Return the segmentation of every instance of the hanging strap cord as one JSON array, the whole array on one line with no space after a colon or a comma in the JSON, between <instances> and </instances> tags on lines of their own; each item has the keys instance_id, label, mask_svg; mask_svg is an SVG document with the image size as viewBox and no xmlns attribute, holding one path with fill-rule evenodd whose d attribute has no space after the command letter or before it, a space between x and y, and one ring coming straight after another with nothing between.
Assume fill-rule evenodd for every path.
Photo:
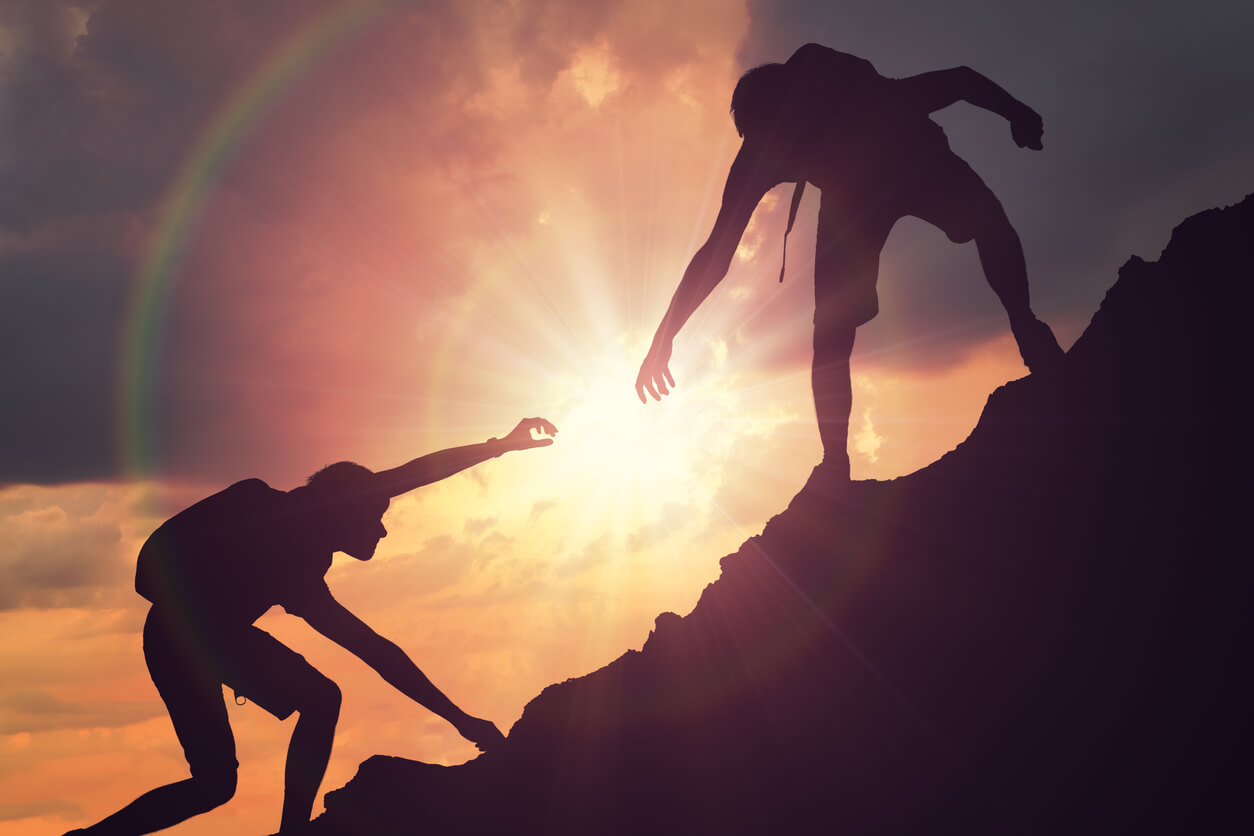
<instances>
[{"instance_id":1,"label":"hanging strap cord","mask_svg":"<svg viewBox=\"0 0 1254 836\"><path fill-rule=\"evenodd\" d=\"M805 180L796 182L790 206L786 230L784 237L783 252L781 262L781 269L779 277L779 283L783 282L786 264L786 255L787 237L793 227L799 206L805 187Z\"/></svg>"}]
</instances>

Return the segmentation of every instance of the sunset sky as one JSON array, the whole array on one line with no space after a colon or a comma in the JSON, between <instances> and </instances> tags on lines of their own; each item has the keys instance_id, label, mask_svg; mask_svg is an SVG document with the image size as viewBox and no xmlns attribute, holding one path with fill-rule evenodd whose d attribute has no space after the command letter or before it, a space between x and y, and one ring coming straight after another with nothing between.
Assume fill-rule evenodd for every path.
<instances>
[{"instance_id":1,"label":"sunset sky","mask_svg":"<svg viewBox=\"0 0 1254 836\"><path fill-rule=\"evenodd\" d=\"M151 787L187 776L181 751L143 663L139 634L146 608L132 588L136 550L165 517L236 480L255 476L286 490L326 463L348 458L379 470L432 451L504 435L522 416L545 416L561 429L553 447L514 453L394 501L385 521L390 533L369 565L339 555L327 578L336 597L408 652L455 702L507 729L543 686L593 670L643 643L659 612L687 613L726 555L787 505L821 455L809 387L816 189L809 189L790 240L787 278L777 283L789 192L777 188L756 213L729 274L676 341L673 395L642 407L633 388L637 368L684 267L709 230L738 140L727 107L738 74L813 40L866 58L889 77L968 64L1044 115L1044 151L1017 149L1002 119L961 103L937 115L955 148L1000 196L1026 247L1034 306L1066 347L1076 340L1129 255L1155 259L1180 219L1254 191L1253 4L1217 0L1184 3L871 0L622 2L457 0L0 0L0 764L0 836L56 833L97 820ZM1025 374L999 305L981 277L974 249L909 218L896 227L882 259L879 317L858 331L850 447L854 478L894 479L930 463L965 438L994 387ZM445 723L393 691L362 664L277 608L259 622L343 685L346 703L324 790L341 786L374 753L456 764L474 753ZM242 768L234 801L175 830L187 834L277 831L284 749L292 728L252 705L230 709Z\"/></svg>"}]
</instances>

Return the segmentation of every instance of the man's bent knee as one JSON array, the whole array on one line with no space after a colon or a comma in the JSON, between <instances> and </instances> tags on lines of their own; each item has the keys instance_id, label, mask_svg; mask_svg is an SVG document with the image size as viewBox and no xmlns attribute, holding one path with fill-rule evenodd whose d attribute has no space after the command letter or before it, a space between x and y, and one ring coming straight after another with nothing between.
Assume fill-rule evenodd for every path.
<instances>
[{"instance_id":1,"label":"man's bent knee","mask_svg":"<svg viewBox=\"0 0 1254 836\"><path fill-rule=\"evenodd\" d=\"M848 366L856 336L856 326L846 319L837 319L832 317L822 324L816 323L813 339L814 355L814 364L816 368L834 365Z\"/></svg>"},{"instance_id":2,"label":"man's bent knee","mask_svg":"<svg viewBox=\"0 0 1254 836\"><path fill-rule=\"evenodd\" d=\"M193 774L192 784L196 792L196 799L203 812L225 804L234 796L237 786L237 766L233 765L197 771Z\"/></svg>"},{"instance_id":3,"label":"man's bent knee","mask_svg":"<svg viewBox=\"0 0 1254 836\"><path fill-rule=\"evenodd\" d=\"M342 703L342 692L338 685L330 679L321 675L315 682L311 683L307 691L302 697L298 710L303 714L316 714L337 717Z\"/></svg>"},{"instance_id":4,"label":"man's bent knee","mask_svg":"<svg viewBox=\"0 0 1254 836\"><path fill-rule=\"evenodd\" d=\"M948 211L923 218L940 227L953 243L965 243L983 238L1000 238L1007 234L1017 235L1000 201L993 193L981 184L981 188L953 206Z\"/></svg>"},{"instance_id":5,"label":"man's bent knee","mask_svg":"<svg viewBox=\"0 0 1254 836\"><path fill-rule=\"evenodd\" d=\"M999 201L990 195L990 201L971 217L966 225L965 236L961 241L949 235L957 244L972 240L998 241L1008 239L1018 240L1018 235Z\"/></svg>"}]
</instances>

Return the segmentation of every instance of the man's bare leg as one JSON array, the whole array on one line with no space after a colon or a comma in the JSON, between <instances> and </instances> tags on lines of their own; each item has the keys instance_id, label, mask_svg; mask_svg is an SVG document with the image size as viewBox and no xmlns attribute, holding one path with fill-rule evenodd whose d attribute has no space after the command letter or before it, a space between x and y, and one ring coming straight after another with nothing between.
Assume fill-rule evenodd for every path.
<instances>
[{"instance_id":1,"label":"man's bare leg","mask_svg":"<svg viewBox=\"0 0 1254 836\"><path fill-rule=\"evenodd\" d=\"M849 363L856 333L856 326L844 324L825 325L821 320L815 326L812 383L820 437L824 450L823 466L833 475L848 480L850 473L850 461L847 450L849 422L852 404L852 389Z\"/></svg>"},{"instance_id":2,"label":"man's bare leg","mask_svg":"<svg viewBox=\"0 0 1254 836\"><path fill-rule=\"evenodd\" d=\"M301 709L289 746L285 769L285 790L280 833L293 833L302 831L309 822L318 790L328 765L341 702L341 693L333 682L326 680L326 686L321 694L313 695L309 703Z\"/></svg>"},{"instance_id":3,"label":"man's bare leg","mask_svg":"<svg viewBox=\"0 0 1254 836\"><path fill-rule=\"evenodd\" d=\"M1012 331L1025 364L1033 372L1046 371L1059 365L1064 355L1048 325L1037 318L1030 308L1028 281L1025 260L1019 236L1003 213L998 211L975 237L980 260L988 282L1001 301L1009 317Z\"/></svg>"},{"instance_id":4,"label":"man's bare leg","mask_svg":"<svg viewBox=\"0 0 1254 836\"><path fill-rule=\"evenodd\" d=\"M234 796L237 782L234 742L219 683L189 660L179 635L171 626L173 620L160 608L154 607L146 619L143 631L143 643L146 662L155 684L170 713L171 720L192 772L191 778L153 789L93 826L73 832L101 836L129 836L148 833L167 828L226 803Z\"/></svg>"},{"instance_id":5,"label":"man's bare leg","mask_svg":"<svg viewBox=\"0 0 1254 836\"><path fill-rule=\"evenodd\" d=\"M852 386L849 366L857 326L872 319L878 311L876 287L880 254L897 217L885 211L873 212L866 208L875 199L852 193L846 195L825 195L819 211L814 275L815 287L814 350L812 381L820 437L824 450L824 467L832 477L848 481L850 474L848 447L849 422L852 406Z\"/></svg>"},{"instance_id":6,"label":"man's bare leg","mask_svg":"<svg viewBox=\"0 0 1254 836\"><path fill-rule=\"evenodd\" d=\"M233 796L236 784L234 769L211 778L197 777L159 787L146 793L122 809L96 824L87 828L69 832L73 834L89 834L93 836L136 836L167 828L226 803Z\"/></svg>"}]
</instances>

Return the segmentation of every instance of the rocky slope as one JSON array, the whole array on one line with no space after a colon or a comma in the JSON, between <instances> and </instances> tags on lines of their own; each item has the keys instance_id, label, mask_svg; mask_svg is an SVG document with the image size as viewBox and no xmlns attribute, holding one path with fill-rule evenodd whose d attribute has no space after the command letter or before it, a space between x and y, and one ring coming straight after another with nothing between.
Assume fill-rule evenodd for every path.
<instances>
[{"instance_id":1,"label":"rocky slope","mask_svg":"<svg viewBox=\"0 0 1254 836\"><path fill-rule=\"evenodd\" d=\"M1249 308L1239 303L1253 277L1254 195L1235 207L1201 213L1180 225L1157 263L1130 259L1060 372L1015 381L995 391L970 438L931 467L891 482L833 483L818 469L788 508L732 555L689 615L661 614L646 644L592 674L549 687L529 704L502 749L456 768L372 757L345 788L332 792L311 833L795 833L1254 832L1245 798L1252 784L1251 552L1245 540L1247 445L1244 423Z\"/></svg>"}]
</instances>

